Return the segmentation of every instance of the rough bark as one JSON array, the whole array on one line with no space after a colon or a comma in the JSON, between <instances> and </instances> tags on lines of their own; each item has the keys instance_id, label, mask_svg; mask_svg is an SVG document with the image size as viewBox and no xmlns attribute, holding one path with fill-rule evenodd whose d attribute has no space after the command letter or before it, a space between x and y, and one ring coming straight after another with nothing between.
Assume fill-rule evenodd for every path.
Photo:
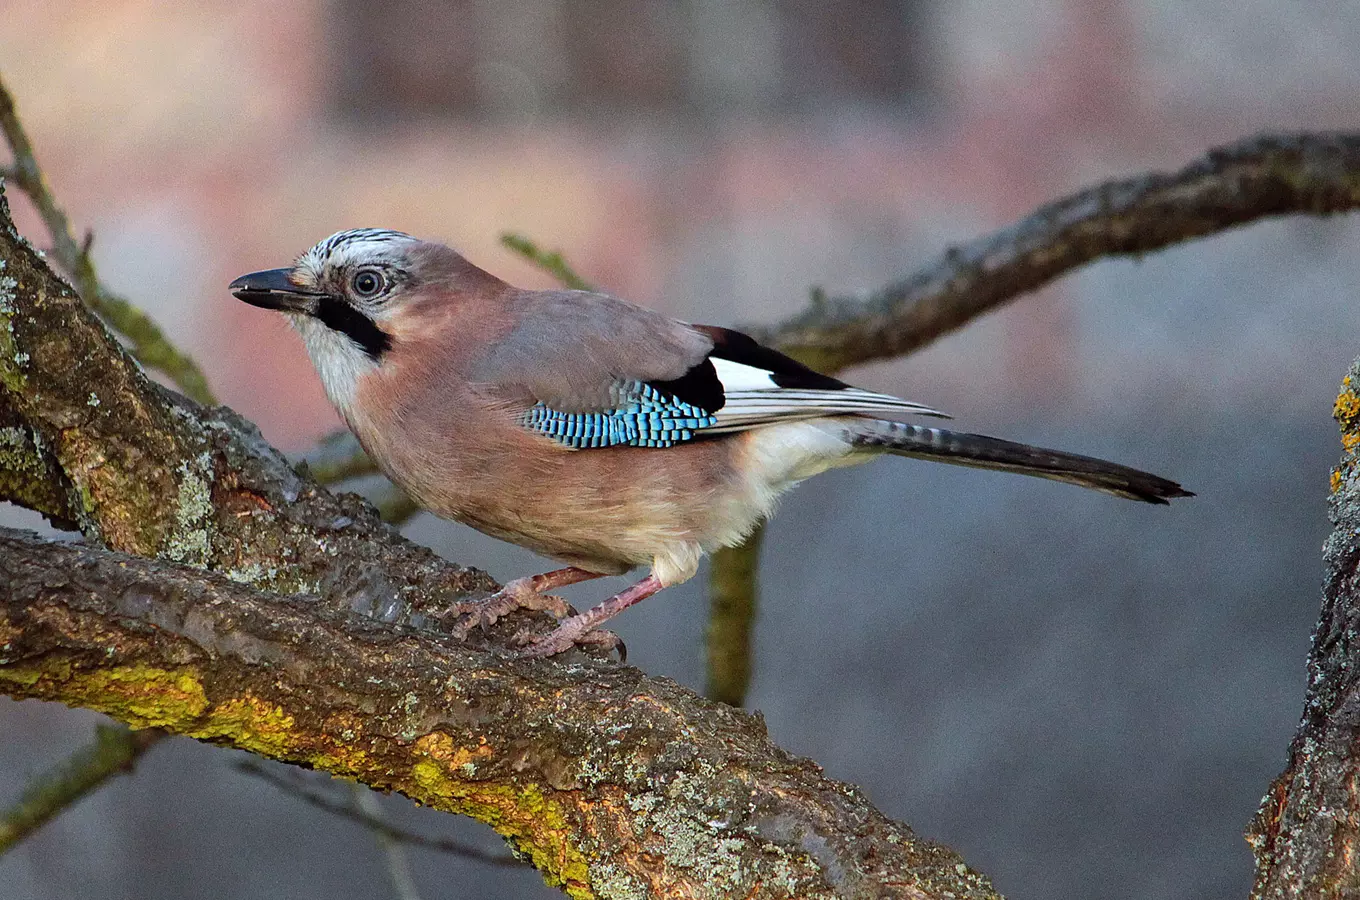
<instances>
[{"instance_id":1,"label":"rough bark","mask_svg":"<svg viewBox=\"0 0 1360 900\"><path fill-rule=\"evenodd\" d=\"M1308 663L1308 685L1302 719L1290 747L1288 767L1272 784L1247 834L1257 859L1257 876L1252 898L1279 900L1302 898L1333 900L1360 897L1360 741L1360 555L1360 377L1360 362L1357 358L1344 380L1333 411L1339 424L1344 455L1331 480L1330 515L1334 528L1324 547L1325 572L1321 613L1314 631Z\"/></svg>"},{"instance_id":2,"label":"rough bark","mask_svg":"<svg viewBox=\"0 0 1360 900\"><path fill-rule=\"evenodd\" d=\"M80 527L90 544L70 546L7 533L0 542L0 692L93 708L136 727L155 727L322 769L486 821L505 835L553 882L577 897L995 897L989 885L950 851L923 841L876 811L854 788L824 778L814 764L785 755L768 740L760 720L629 668L598 660L510 662L493 651L515 624L459 645L433 631L424 613L493 585L485 575L450 564L395 534L359 497L333 496L290 468L251 426L225 408L207 410L151 382L35 251L15 233L0 195L0 417L11 456L0 458L0 498L20 501Z\"/></svg>"},{"instance_id":3,"label":"rough bark","mask_svg":"<svg viewBox=\"0 0 1360 900\"><path fill-rule=\"evenodd\" d=\"M329 771L490 823L546 874L578 897L994 897L985 879L967 870L953 852L917 838L873 809L854 788L825 778L816 764L785 754L770 742L759 717L703 700L678 684L596 659L565 665L517 661L475 652L445 636L336 612L314 595L271 596L200 570L0 529L0 690L15 696L43 698L99 710L136 727L154 727Z\"/></svg>"}]
</instances>

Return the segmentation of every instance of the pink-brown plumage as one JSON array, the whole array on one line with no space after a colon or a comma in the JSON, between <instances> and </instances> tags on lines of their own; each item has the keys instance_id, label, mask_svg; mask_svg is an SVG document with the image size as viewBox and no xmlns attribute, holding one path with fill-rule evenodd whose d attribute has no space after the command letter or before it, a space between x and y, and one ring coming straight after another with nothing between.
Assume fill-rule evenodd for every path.
<instances>
[{"instance_id":1,"label":"pink-brown plumage","mask_svg":"<svg viewBox=\"0 0 1360 900\"><path fill-rule=\"evenodd\" d=\"M443 280L429 280L383 323L394 343L383 364L358 377L354 401L338 404L351 429L388 476L424 508L571 565L606 574L618 574L640 565L657 566L666 585L690 578L701 552L715 549L714 536L732 530L721 518L721 497L737 488L733 457L740 435L662 449L617 447L578 452L522 427L517 418L540 399L576 397L581 407L606 401L608 395L595 372L615 362L623 348L639 356L629 369L656 378L679 376L692 362L671 363L682 353L697 361L712 344L705 336L654 313L664 332L638 330L632 344L578 341L599 332L592 315L610 315L621 301L592 302L598 295L571 297L518 290L479 270L469 271L451 251L434 247L421 258L422 271L459 272L456 291ZM542 328L543 341L517 327L525 321L552 317L543 307L566 312ZM737 529L743 534L756 524L753 515Z\"/></svg>"},{"instance_id":2,"label":"pink-brown plumage","mask_svg":"<svg viewBox=\"0 0 1360 900\"><path fill-rule=\"evenodd\" d=\"M443 246L378 229L335 234L307 252L289 269L253 273L231 285L238 298L287 313L299 330L331 400L377 464L422 507L576 567L509 585L487 608L501 610L540 588L648 565L652 573L628 590L565 623L528 651L539 656L565 649L606 618L658 590L692 577L703 554L738 542L771 511L780 494L810 475L886 452L1031 474L1151 503L1189 494L1171 481L1101 460L905 423L903 415L940 415L926 406L858 389L811 370L735 331L687 324L606 295L579 291L527 291L512 287Z\"/></svg>"}]
</instances>

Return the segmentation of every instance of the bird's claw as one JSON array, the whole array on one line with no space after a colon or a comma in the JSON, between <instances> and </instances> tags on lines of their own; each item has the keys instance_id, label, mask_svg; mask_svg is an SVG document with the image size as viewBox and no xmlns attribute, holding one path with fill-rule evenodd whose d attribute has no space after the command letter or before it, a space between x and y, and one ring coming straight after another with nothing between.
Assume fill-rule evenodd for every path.
<instances>
[{"instance_id":1,"label":"bird's claw","mask_svg":"<svg viewBox=\"0 0 1360 900\"><path fill-rule=\"evenodd\" d=\"M577 617L564 620L553 632L533 641L527 634L521 633L519 639L529 644L516 653L519 658L532 659L549 657L576 647L608 652L617 650L620 664L626 662L627 656L626 644L616 633L602 629L592 629L584 622L577 624Z\"/></svg>"},{"instance_id":2,"label":"bird's claw","mask_svg":"<svg viewBox=\"0 0 1360 900\"><path fill-rule=\"evenodd\" d=\"M542 611L547 612L560 620L572 614L574 610L563 598L534 590L531 578L519 578L508 582L497 592L479 600L458 602L446 615L458 616L450 631L461 641L475 628L487 628L506 615L517 610Z\"/></svg>"}]
</instances>

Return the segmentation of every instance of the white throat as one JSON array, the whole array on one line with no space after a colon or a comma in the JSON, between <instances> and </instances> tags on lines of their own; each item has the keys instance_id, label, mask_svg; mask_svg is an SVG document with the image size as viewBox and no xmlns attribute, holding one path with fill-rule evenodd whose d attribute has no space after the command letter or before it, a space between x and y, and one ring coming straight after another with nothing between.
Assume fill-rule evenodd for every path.
<instances>
[{"instance_id":1,"label":"white throat","mask_svg":"<svg viewBox=\"0 0 1360 900\"><path fill-rule=\"evenodd\" d=\"M330 328L312 317L303 315L289 315L288 319L301 336L310 358L320 378L329 399L347 421L351 421L355 406L359 381L363 376L377 370L378 364L346 335Z\"/></svg>"}]
</instances>

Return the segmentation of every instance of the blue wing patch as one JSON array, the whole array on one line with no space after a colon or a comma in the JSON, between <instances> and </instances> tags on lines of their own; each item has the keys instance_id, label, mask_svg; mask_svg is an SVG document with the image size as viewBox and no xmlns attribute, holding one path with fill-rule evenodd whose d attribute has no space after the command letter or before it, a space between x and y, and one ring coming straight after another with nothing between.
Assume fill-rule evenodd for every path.
<instances>
[{"instance_id":1,"label":"blue wing patch","mask_svg":"<svg viewBox=\"0 0 1360 900\"><path fill-rule=\"evenodd\" d=\"M600 448L621 445L656 448L670 447L692 439L696 431L715 425L717 418L704 409L660 392L646 383L631 381L618 386L613 390L617 406L610 410L581 413L564 413L539 402L520 416L520 424L574 449Z\"/></svg>"}]
</instances>

